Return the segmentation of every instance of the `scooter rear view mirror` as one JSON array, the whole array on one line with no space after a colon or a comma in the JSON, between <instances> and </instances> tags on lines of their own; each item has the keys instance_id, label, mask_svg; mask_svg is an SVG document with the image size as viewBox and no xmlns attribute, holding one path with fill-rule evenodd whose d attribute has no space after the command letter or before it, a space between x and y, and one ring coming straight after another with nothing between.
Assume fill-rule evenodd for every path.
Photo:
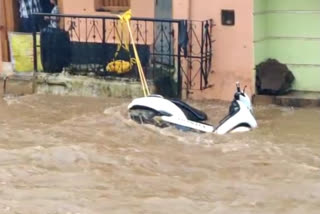
<instances>
[{"instance_id":1,"label":"scooter rear view mirror","mask_svg":"<svg viewBox=\"0 0 320 214\"><path fill-rule=\"evenodd\" d=\"M247 87L247 85L245 85L243 90L243 94L244 94Z\"/></svg>"}]
</instances>

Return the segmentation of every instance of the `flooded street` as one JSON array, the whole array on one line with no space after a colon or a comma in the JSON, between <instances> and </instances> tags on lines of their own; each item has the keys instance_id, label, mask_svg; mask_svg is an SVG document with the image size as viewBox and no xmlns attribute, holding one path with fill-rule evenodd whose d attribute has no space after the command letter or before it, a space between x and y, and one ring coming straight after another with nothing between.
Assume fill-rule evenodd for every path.
<instances>
[{"instance_id":1,"label":"flooded street","mask_svg":"<svg viewBox=\"0 0 320 214\"><path fill-rule=\"evenodd\" d=\"M194 214L198 213L231 214L270 214L274 213L289 214L318 214L320 209L320 109L301 109L272 106L256 106L255 113L260 128L249 133L220 136L209 134L186 133L171 129L160 129L150 126L141 126L128 119L126 108L130 100L118 99L85 98L33 95L18 97L8 97L0 101L0 214L96 214L111 213ZM217 124L227 113L228 104L209 102L192 102L193 105L207 112L212 123Z\"/></svg>"}]
</instances>

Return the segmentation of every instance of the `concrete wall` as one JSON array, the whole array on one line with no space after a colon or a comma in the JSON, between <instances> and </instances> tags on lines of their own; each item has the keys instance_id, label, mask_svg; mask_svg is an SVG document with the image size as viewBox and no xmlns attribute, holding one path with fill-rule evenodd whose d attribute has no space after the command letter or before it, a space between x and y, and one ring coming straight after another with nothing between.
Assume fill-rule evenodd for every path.
<instances>
[{"instance_id":1,"label":"concrete wall","mask_svg":"<svg viewBox=\"0 0 320 214\"><path fill-rule=\"evenodd\" d=\"M228 100L232 99L235 88L235 82L240 81L242 85L248 85L248 93L252 94L254 89L253 66L254 68L253 43L253 4L252 0L243 0L239 1L229 0L191 0L190 2L186 0L173 0L173 18L188 18L196 20L213 19L216 25L213 29L213 38L215 41L213 44L214 57L213 55L213 67L214 73L210 75L210 83L215 85L211 88L203 91L195 90L193 92L192 98L197 99L217 99ZM235 10L235 26L223 26L221 23L221 9L230 9Z\"/></svg>"},{"instance_id":2,"label":"concrete wall","mask_svg":"<svg viewBox=\"0 0 320 214\"><path fill-rule=\"evenodd\" d=\"M110 97L127 98L142 97L143 93L140 82L135 81L123 80L115 80L117 79L107 81L102 79L98 79L90 77L70 75L60 74L53 74L39 73L37 79L37 83L36 92L39 94L46 94L63 95L76 96L99 97ZM156 93L156 89L154 85L150 82L148 82L149 89L151 93Z\"/></svg>"},{"instance_id":3,"label":"concrete wall","mask_svg":"<svg viewBox=\"0 0 320 214\"><path fill-rule=\"evenodd\" d=\"M255 65L268 58L274 58L288 65L293 72L296 78L294 89L304 91L320 91L320 86L319 82L320 76L320 53L319 49L320 45L320 5L318 0L310 0L306 1L296 0L255 0Z\"/></svg>"}]
</instances>

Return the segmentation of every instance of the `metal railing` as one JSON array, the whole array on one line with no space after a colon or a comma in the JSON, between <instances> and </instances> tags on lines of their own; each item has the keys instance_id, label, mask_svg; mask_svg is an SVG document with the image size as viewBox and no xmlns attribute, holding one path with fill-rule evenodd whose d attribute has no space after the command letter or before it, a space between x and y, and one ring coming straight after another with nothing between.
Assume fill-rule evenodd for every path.
<instances>
[{"instance_id":1,"label":"metal railing","mask_svg":"<svg viewBox=\"0 0 320 214\"><path fill-rule=\"evenodd\" d=\"M209 87L208 78L211 71L212 55L213 54L211 37L213 24L212 20L199 21L170 19L132 18L130 23L133 35L144 70L147 79L155 82L159 89L172 90L171 96L181 96L182 89L186 89L188 95L192 89L198 89L203 90ZM44 20L47 16L48 23L40 27L40 38L41 42L37 41L37 31L35 26L33 34L34 44L34 56L37 56L37 43L44 47L46 44L42 38L43 33L48 27L52 21L57 22L58 29L68 35L70 46L70 54L67 58L69 62L62 68L72 74L85 75L93 75L102 78L119 78L138 79L138 72L134 65L131 72L119 75L105 71L107 64L113 60L119 43L124 44L125 33L118 23L118 17L110 16L96 16L74 15L61 14L57 15L38 13L34 15L34 20ZM130 51L120 50L117 59L126 60L134 56L130 43ZM37 57L34 57L34 70L39 72ZM59 50L59 43L50 45ZM65 49L59 51L65 54ZM42 56L43 48L40 47ZM45 60L50 60L47 56Z\"/></svg>"}]
</instances>

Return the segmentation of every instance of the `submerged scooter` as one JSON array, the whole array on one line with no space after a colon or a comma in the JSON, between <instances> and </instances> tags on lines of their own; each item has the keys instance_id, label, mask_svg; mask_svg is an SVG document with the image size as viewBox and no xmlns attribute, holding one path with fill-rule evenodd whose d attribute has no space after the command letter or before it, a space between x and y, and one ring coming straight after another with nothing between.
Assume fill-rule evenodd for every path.
<instances>
[{"instance_id":1,"label":"submerged scooter","mask_svg":"<svg viewBox=\"0 0 320 214\"><path fill-rule=\"evenodd\" d=\"M159 95L153 95L146 97L134 99L128 106L130 118L141 124L152 124L162 128L172 125L176 126L179 129L186 130L190 130L210 133L212 132L216 134L221 135L228 133L249 131L257 127L257 122L253 115L253 110L250 98L248 96L245 92L245 88L241 91L239 82L236 85L236 92L229 108L229 112L227 116L221 120L217 127L203 123L207 120L207 115L203 112L192 107L183 101L174 99L167 99Z\"/></svg>"}]
</instances>

